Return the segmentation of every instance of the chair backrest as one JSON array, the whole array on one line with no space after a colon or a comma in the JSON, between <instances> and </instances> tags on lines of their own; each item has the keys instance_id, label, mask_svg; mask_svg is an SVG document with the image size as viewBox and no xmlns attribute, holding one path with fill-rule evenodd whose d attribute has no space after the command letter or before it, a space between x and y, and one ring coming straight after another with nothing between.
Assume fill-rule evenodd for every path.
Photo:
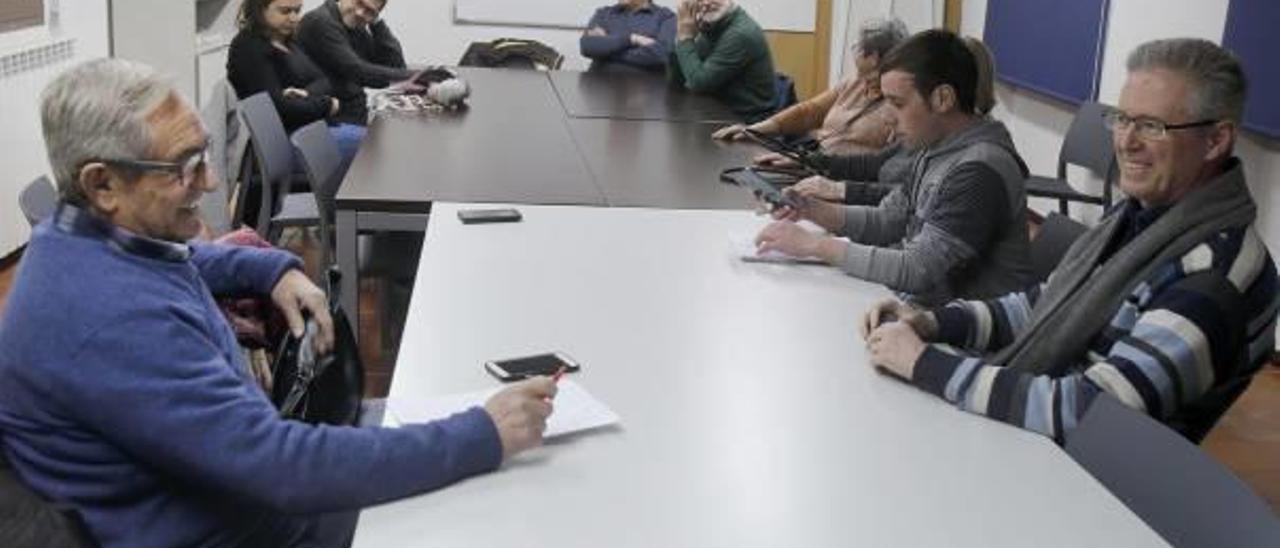
<instances>
[{"instance_id":1,"label":"chair backrest","mask_svg":"<svg viewBox=\"0 0 1280 548\"><path fill-rule=\"evenodd\" d=\"M1083 167L1103 178L1104 182L1104 196L1110 204L1111 185L1116 173L1116 165L1111 131L1106 128L1103 116L1106 106L1095 102L1086 102L1081 104L1069 127L1060 150L1057 177L1066 180L1066 165L1075 165Z\"/></svg>"},{"instance_id":2,"label":"chair backrest","mask_svg":"<svg viewBox=\"0 0 1280 548\"><path fill-rule=\"evenodd\" d=\"M265 233L277 204L290 189L294 162L294 152L280 117L267 92L261 92L238 102L241 117L249 131L250 139L262 185L262 198L255 228L261 233Z\"/></svg>"},{"instance_id":3,"label":"chair backrest","mask_svg":"<svg viewBox=\"0 0 1280 548\"><path fill-rule=\"evenodd\" d=\"M793 79L785 73L777 72L775 78L775 102L773 108L775 112L783 110L797 103L797 95Z\"/></svg>"},{"instance_id":4,"label":"chair backrest","mask_svg":"<svg viewBox=\"0 0 1280 548\"><path fill-rule=\"evenodd\" d=\"M511 68L549 70L559 70L565 57L550 46L535 40L508 38L500 38L487 42L474 42L469 45L459 62L459 66L474 66L496 68Z\"/></svg>"},{"instance_id":5,"label":"chair backrest","mask_svg":"<svg viewBox=\"0 0 1280 548\"><path fill-rule=\"evenodd\" d=\"M1114 398L1104 393L1094 400L1083 419L1067 438L1066 451L1128 507L1175 548L1213 548L1280 546L1280 520L1268 505L1227 469L1180 435L1148 416L1125 406Z\"/></svg>"},{"instance_id":6,"label":"chair backrest","mask_svg":"<svg viewBox=\"0 0 1280 548\"><path fill-rule=\"evenodd\" d=\"M298 153L311 184L319 215L319 221L324 264L331 265L333 251L331 233L334 211L334 200L341 182L342 156L325 121L317 121L298 129L290 138Z\"/></svg>"},{"instance_id":7,"label":"chair backrest","mask_svg":"<svg viewBox=\"0 0 1280 548\"><path fill-rule=\"evenodd\" d=\"M78 513L72 508L47 501L34 492L21 481L0 451L0 545L9 548L79 548L96 546Z\"/></svg>"},{"instance_id":8,"label":"chair backrest","mask_svg":"<svg viewBox=\"0 0 1280 548\"><path fill-rule=\"evenodd\" d=\"M208 165L212 175L217 179L218 185L211 191L204 193L200 200L200 211L207 227L216 235L226 234L234 225L232 213L229 209L231 202L230 192L235 183L239 161L248 144L247 134L241 130L237 104L238 100L233 86L224 78L219 78L210 89L211 93L201 108L201 117L209 134Z\"/></svg>"},{"instance_id":9,"label":"chair backrest","mask_svg":"<svg viewBox=\"0 0 1280 548\"><path fill-rule=\"evenodd\" d=\"M1036 237L1030 244L1030 257L1033 271L1038 281L1045 281L1060 262L1066 252L1079 236L1086 231L1087 227L1065 215L1050 212L1044 220Z\"/></svg>"},{"instance_id":10,"label":"chair backrest","mask_svg":"<svg viewBox=\"0 0 1280 548\"><path fill-rule=\"evenodd\" d=\"M21 192L19 198L19 206L30 225L34 226L54 212L58 199L57 191L47 176L41 175L27 185Z\"/></svg>"}]
</instances>

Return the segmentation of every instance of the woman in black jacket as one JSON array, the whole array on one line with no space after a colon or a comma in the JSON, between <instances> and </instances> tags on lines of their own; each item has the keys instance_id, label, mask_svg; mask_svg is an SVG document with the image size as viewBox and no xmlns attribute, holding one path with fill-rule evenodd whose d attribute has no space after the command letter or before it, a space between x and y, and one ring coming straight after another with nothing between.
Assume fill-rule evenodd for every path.
<instances>
[{"instance_id":1,"label":"woman in black jacket","mask_svg":"<svg viewBox=\"0 0 1280 548\"><path fill-rule=\"evenodd\" d=\"M241 99L263 91L269 93L288 133L317 120L326 120L347 164L355 154L365 134L365 120L342 119L340 101L334 96L329 82L321 71L294 42L294 35L301 18L302 0L243 0L238 17L239 31L230 44L227 66L228 79Z\"/></svg>"}]
</instances>

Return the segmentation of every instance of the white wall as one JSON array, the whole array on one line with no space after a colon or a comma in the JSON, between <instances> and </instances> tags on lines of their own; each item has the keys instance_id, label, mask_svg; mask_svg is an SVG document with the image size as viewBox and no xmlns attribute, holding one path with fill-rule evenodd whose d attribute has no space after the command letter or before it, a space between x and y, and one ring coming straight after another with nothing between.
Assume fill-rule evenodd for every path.
<instances>
[{"instance_id":1,"label":"white wall","mask_svg":"<svg viewBox=\"0 0 1280 548\"><path fill-rule=\"evenodd\" d=\"M76 62L108 55L107 0L58 0L59 15L57 28L48 28L14 34L0 34L0 54L7 53L24 46L62 38L75 38L74 56L71 60L48 68L0 78L0 139L0 166L4 167L0 182L0 229L0 256L7 255L25 243L29 234L28 226L19 212L18 193L36 175L48 173L48 164L40 129L38 109L38 95L48 81L64 68ZM54 2L46 2L48 8Z\"/></svg>"},{"instance_id":2,"label":"white wall","mask_svg":"<svg viewBox=\"0 0 1280 548\"><path fill-rule=\"evenodd\" d=\"M554 48L565 56L563 69L584 70L590 62L579 54L578 40L581 34L581 30L526 26L508 26L464 24L454 22L454 0L395 0L388 3L383 15L390 24L401 42L410 63L427 64L456 64L469 43L507 37L514 37L538 40ZM808 9L812 13L814 0L749 0L743 5L756 5L760 11L766 6L774 12L781 5L789 9ZM657 0L658 4L673 8L676 0ZM580 25L585 25L591 14L588 10L581 15ZM307 0L304 4L310 6L319 4L321 0ZM599 6L610 4L615 0L597 0ZM769 27L769 20L763 20L762 25Z\"/></svg>"},{"instance_id":3,"label":"white wall","mask_svg":"<svg viewBox=\"0 0 1280 548\"><path fill-rule=\"evenodd\" d=\"M1198 37L1220 43L1225 26L1227 2L1196 0L1115 0L1111 2L1099 96L1100 102L1113 104L1117 101L1125 76L1124 62L1129 52L1139 44L1154 39L1174 37ZM996 116L1008 124L1018 147L1034 173L1048 173L1055 171L1058 148L1073 115L1073 109L1036 95L999 84ZM1273 253L1280 252L1280 192L1274 189L1280 182L1280 143L1245 133L1236 151L1244 162L1252 193L1259 207L1258 227ZM962 22L962 33L981 37L985 19L987 0L966 0ZM1032 205L1044 211L1055 207L1045 202Z\"/></svg>"},{"instance_id":4,"label":"white wall","mask_svg":"<svg viewBox=\"0 0 1280 548\"><path fill-rule=\"evenodd\" d=\"M111 52L112 56L146 64L167 74L174 82L179 93L191 100L196 97L196 9L194 0L114 0L112 4L111 23Z\"/></svg>"},{"instance_id":5,"label":"white wall","mask_svg":"<svg viewBox=\"0 0 1280 548\"><path fill-rule=\"evenodd\" d=\"M829 81L833 83L838 82L845 75L855 72L851 50L857 41L857 29L871 19L888 17L892 15L902 20L910 32L915 32L943 25L944 0L834 0L832 4L832 42L830 52L831 63Z\"/></svg>"},{"instance_id":6,"label":"white wall","mask_svg":"<svg viewBox=\"0 0 1280 548\"><path fill-rule=\"evenodd\" d=\"M383 14L402 44L408 62L412 64L457 64L469 43L507 37L538 40L554 48L566 57L562 68L582 70L589 64L577 51L581 30L534 27L457 24L453 22L454 4L453 0L393 0L388 2ZM581 22L584 26L591 14L584 13ZM316 0L308 0L307 4L320 3ZM609 0L602 0L601 5L607 4Z\"/></svg>"}]
</instances>

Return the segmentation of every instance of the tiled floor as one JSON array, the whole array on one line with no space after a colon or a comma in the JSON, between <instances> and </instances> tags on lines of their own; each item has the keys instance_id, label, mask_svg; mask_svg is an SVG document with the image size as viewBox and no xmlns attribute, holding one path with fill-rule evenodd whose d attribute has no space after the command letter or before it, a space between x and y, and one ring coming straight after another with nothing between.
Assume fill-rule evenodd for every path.
<instances>
[{"instance_id":1,"label":"tiled floor","mask_svg":"<svg viewBox=\"0 0 1280 548\"><path fill-rule=\"evenodd\" d=\"M1230 468L1270 503L1273 509L1280 515L1280 366L1270 365L1258 374L1251 386L1221 420L1203 443L1203 448ZM361 353L366 367L366 394L372 397L384 397L389 387L398 337L383 337L381 332L385 321L379 311L379 293L385 289L378 280L366 280L361 283L361 305L360 310L361 340L382 343L362 345ZM0 316L16 269L15 265L0 269ZM301 238L288 246L306 257L312 255L308 249L312 241Z\"/></svg>"}]
</instances>

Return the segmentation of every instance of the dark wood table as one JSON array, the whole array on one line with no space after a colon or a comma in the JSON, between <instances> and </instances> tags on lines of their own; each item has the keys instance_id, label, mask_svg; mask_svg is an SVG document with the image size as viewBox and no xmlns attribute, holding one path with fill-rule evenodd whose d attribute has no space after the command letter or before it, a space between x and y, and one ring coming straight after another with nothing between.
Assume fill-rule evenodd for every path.
<instances>
[{"instance_id":1,"label":"dark wood table","mask_svg":"<svg viewBox=\"0 0 1280 548\"><path fill-rule=\"evenodd\" d=\"M555 71L549 73L550 80L567 114L576 118L607 118L618 119L732 123L740 120L728 107L709 96L688 92L667 82L662 74Z\"/></svg>"},{"instance_id":2,"label":"dark wood table","mask_svg":"<svg viewBox=\"0 0 1280 548\"><path fill-rule=\"evenodd\" d=\"M387 113L376 117L337 195L337 207L396 211L425 212L430 202L437 201L604 205L604 199L595 185L565 125L563 111L544 73L524 70L462 69L465 78L470 82L473 92L467 109L423 114Z\"/></svg>"},{"instance_id":3,"label":"dark wood table","mask_svg":"<svg viewBox=\"0 0 1280 548\"><path fill-rule=\"evenodd\" d=\"M754 146L713 141L709 136L716 126L710 124L585 118L570 118L567 125L609 206L679 209L751 209L755 202L748 190L718 181L723 168L747 165L753 155L764 151Z\"/></svg>"},{"instance_id":4,"label":"dark wood table","mask_svg":"<svg viewBox=\"0 0 1280 548\"><path fill-rule=\"evenodd\" d=\"M721 169L744 164L762 150L754 145L719 143L709 137L718 125L708 122L731 118L728 109L711 99L668 86L662 78L637 75L466 68L460 71L473 87L468 109L420 114L378 113L336 196L335 241L337 263L342 272L358 273L357 234L367 231L425 231L427 215L434 201L642 207L677 209L745 209L754 207L750 192L718 181ZM342 277L341 303L354 321L358 310L358 274Z\"/></svg>"}]
</instances>

